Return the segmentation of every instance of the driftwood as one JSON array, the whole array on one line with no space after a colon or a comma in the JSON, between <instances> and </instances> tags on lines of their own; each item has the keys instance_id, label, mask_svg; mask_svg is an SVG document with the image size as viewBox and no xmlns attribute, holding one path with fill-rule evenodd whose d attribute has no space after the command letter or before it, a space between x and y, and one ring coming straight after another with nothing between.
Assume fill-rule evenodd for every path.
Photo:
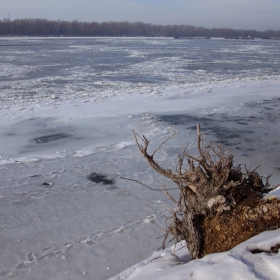
<instances>
[{"instance_id":1,"label":"driftwood","mask_svg":"<svg viewBox=\"0 0 280 280\"><path fill-rule=\"evenodd\" d=\"M270 174L266 177L260 176L255 170L251 171L245 167L246 172L242 173L242 165L233 166L233 155L228 155L221 145L210 144L202 146L202 139L199 123L197 129L197 143L198 157L191 156L184 148L181 155L179 155L175 170L162 168L154 159L156 153L173 135L165 141L152 153L148 153L149 140L144 136L140 136L133 130L133 134L137 145L141 153L147 160L151 167L161 175L170 179L177 185L179 196L176 200L165 187L161 187L163 192L167 195L176 206L176 210L170 210L172 216L167 219L169 225L166 232L162 247L164 250L167 237L171 233L177 242L185 240L191 255L192 259L200 258L209 253L225 251L262 231L280 227L280 202L277 198L263 200L263 194L269 192L273 189L269 183Z\"/></svg>"}]
</instances>

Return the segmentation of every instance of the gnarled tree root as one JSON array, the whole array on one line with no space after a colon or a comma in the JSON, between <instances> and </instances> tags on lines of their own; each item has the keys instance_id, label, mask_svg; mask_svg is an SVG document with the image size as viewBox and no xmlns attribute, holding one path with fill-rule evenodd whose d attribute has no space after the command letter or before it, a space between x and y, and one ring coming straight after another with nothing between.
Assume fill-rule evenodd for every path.
<instances>
[{"instance_id":1,"label":"gnarled tree root","mask_svg":"<svg viewBox=\"0 0 280 280\"><path fill-rule=\"evenodd\" d=\"M228 155L221 145L216 145L212 143L202 146L201 143L202 137L199 123L197 129L197 144L198 156L194 157L186 153L186 149L183 149L174 170L162 168L154 158L156 153L173 135L165 141L152 153L148 153L149 140L144 136L140 136L133 131L136 143L141 153L153 169L163 176L169 178L177 187L179 197L175 198L167 191L170 189L161 187L163 191L175 205L175 209L170 211L172 216L166 219L169 224L161 248L165 249L165 243L169 234L173 235L176 242L185 240L192 259L200 258L210 253L226 251L249 238L263 231L280 228L280 201L276 198L263 198L264 193L268 193L275 188L271 187L268 180L270 176L264 177L260 176L255 169L251 171L245 167L245 172L242 171L242 165L233 166L233 155ZM140 145L140 140L144 145Z\"/></svg>"}]
</instances>

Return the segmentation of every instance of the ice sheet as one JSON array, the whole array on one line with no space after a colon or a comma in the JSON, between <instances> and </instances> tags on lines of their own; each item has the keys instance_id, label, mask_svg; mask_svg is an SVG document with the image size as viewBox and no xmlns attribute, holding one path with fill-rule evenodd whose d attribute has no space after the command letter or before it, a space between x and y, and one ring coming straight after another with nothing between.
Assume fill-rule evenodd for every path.
<instances>
[{"instance_id":1,"label":"ice sheet","mask_svg":"<svg viewBox=\"0 0 280 280\"><path fill-rule=\"evenodd\" d=\"M160 191L154 192L133 181L124 180L119 177L128 177L153 187L171 184L153 172L138 151L131 133L132 129L151 140L151 149L156 147L174 132L178 132L177 136L163 146L156 155L156 159L165 166L173 166L178 152L187 144L194 153L196 135L194 128L199 121L206 140L221 141L238 162L254 166L264 163L259 169L262 174L274 173L272 183L280 182L278 149L279 145L279 75L270 73L260 73L262 79L254 72L224 77L216 81L210 70L204 69L189 57L183 61L193 68L190 77L195 82L182 83L186 73L181 62L181 44L168 49L170 42L163 39L139 40L140 50L131 49L126 40L110 38L109 52L111 56L133 57L140 60L134 64L120 64L120 59L114 62L115 72L110 69L110 60L100 61L94 71L88 60L82 65L64 65L55 60L60 56L71 54L85 56L101 50L108 43L107 39L99 38L81 46L78 39L61 40L55 39L50 45L46 38L41 46L34 44L34 52L24 51L22 64L15 68L11 66L23 54L16 49L1 53L7 67L1 80L0 141L0 249L0 276L4 279L107 279L146 258L161 245L161 241L155 238L163 234L155 223L165 228L164 217L168 212L169 201ZM267 48L257 42L254 51L264 54ZM157 57L157 53L153 48L159 45L166 49ZM249 54L251 46L244 47L237 51ZM56 52L56 56L45 62L46 56ZM193 55L198 54L202 46L195 46ZM144 81L134 82L140 72ZM92 174L98 174L102 180L93 180ZM156 83L149 83L149 74L154 80L156 72ZM58 51L53 42L59 43L63 46ZM12 76L6 75L11 69L17 69ZM45 76L40 78L41 72L35 69L40 66ZM57 68L61 75L51 75ZM39 58L43 60L43 66L37 64ZM172 70L162 73L166 66ZM31 42L42 43L41 38ZM94 72L99 70L103 79ZM217 71L221 62L217 59ZM239 64L233 59L232 65Z\"/></svg>"},{"instance_id":2,"label":"ice sheet","mask_svg":"<svg viewBox=\"0 0 280 280\"><path fill-rule=\"evenodd\" d=\"M255 167L256 163L266 162L264 171L275 172L276 176L275 181L279 180L279 163L276 152L279 142L278 120L279 116L279 101L276 89L277 83L267 83L266 102L263 97L263 89L258 84L229 88L225 97L223 90L212 91L211 97L206 93L198 95L176 95L170 94L163 97L135 97L95 104L83 103L62 103L53 109L47 108L38 109L31 112L27 110L16 115L11 113L3 119L3 124L1 131L1 152L2 156L1 177L1 272L4 278L15 277L22 279L75 279L79 278L92 279L93 274L98 279L106 279L147 257L160 246L160 241L154 238L162 235L161 231L153 221L165 227L164 218L169 202L162 193L151 191L136 183L120 179L120 176L132 178L153 187L169 183L158 177L141 157L132 138L131 129L146 135L151 141L151 148L156 146L175 131L180 133L164 146L156 157L162 164L173 165L180 148L188 143L194 148L195 132L194 128L197 122L201 122L206 139L222 141L230 151L237 155L238 162L244 162ZM113 181L112 185L93 182L87 178L93 171ZM62 133L70 136L44 143L37 143L31 140L48 135L55 135Z\"/></svg>"}]
</instances>

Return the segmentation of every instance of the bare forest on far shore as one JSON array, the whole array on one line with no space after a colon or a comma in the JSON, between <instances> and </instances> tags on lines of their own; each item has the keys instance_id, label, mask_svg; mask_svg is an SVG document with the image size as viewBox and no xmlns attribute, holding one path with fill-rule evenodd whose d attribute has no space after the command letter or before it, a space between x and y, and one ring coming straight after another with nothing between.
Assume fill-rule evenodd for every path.
<instances>
[{"instance_id":1,"label":"bare forest on far shore","mask_svg":"<svg viewBox=\"0 0 280 280\"><path fill-rule=\"evenodd\" d=\"M7 19L0 20L0 36L48 36L57 37L62 36L69 37L76 36L80 37L109 36L143 37L176 37L180 38L185 37L207 37L205 38L215 37L245 39L263 38L264 39L279 39L280 35L280 31L270 30L263 31L249 30L238 30L227 28L214 28L210 29L202 27L197 27L190 25L157 25L139 22L104 22L100 23L96 22L68 21L57 20L35 19L28 18L30 19L17 19L13 20Z\"/></svg>"}]
</instances>

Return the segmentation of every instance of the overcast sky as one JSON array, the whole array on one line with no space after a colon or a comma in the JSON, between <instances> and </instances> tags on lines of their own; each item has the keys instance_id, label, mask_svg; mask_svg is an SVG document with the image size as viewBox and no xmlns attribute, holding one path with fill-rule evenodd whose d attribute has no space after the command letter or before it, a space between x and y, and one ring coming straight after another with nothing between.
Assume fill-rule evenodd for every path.
<instances>
[{"instance_id":1,"label":"overcast sky","mask_svg":"<svg viewBox=\"0 0 280 280\"><path fill-rule=\"evenodd\" d=\"M94 21L98 22L109 21L119 21L140 22L166 25L171 24L184 24L198 26L203 26L207 28L218 27L222 27L238 29L248 29L265 30L269 29L280 30L280 0L0 0L0 19L8 18L10 12L10 20L28 18L43 18L53 20L64 20Z\"/></svg>"}]
</instances>

